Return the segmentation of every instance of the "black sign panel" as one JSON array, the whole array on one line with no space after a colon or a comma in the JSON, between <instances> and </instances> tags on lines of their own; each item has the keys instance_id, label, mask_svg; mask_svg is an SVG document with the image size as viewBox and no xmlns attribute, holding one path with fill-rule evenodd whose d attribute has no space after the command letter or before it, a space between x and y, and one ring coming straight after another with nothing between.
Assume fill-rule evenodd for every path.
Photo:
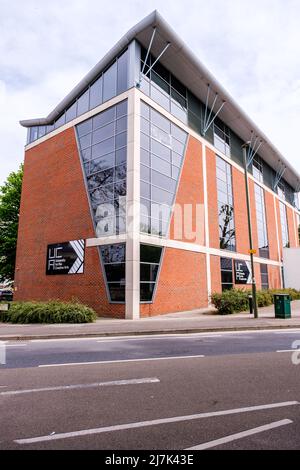
<instances>
[{"instance_id":1,"label":"black sign panel","mask_svg":"<svg viewBox=\"0 0 300 470\"><path fill-rule=\"evenodd\" d=\"M76 240L74 241L65 242L54 244L48 245L47 252L47 257L46 274L49 275L75 274L79 274L83 273L84 269L84 252L85 244L84 240Z\"/></svg>"},{"instance_id":2,"label":"black sign panel","mask_svg":"<svg viewBox=\"0 0 300 470\"><path fill-rule=\"evenodd\" d=\"M236 260L234 261L235 267L235 284L251 284L252 280L251 270L251 266L250 262L241 260Z\"/></svg>"}]
</instances>

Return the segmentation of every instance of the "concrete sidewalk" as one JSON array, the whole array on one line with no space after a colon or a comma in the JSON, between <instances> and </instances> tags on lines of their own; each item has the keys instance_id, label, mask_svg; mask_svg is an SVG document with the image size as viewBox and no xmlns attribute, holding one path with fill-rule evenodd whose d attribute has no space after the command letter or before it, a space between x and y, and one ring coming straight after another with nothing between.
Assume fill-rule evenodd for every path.
<instances>
[{"instance_id":1,"label":"concrete sidewalk","mask_svg":"<svg viewBox=\"0 0 300 470\"><path fill-rule=\"evenodd\" d=\"M94 323L90 324L60 324L48 325L40 324L16 325L0 323L0 340L15 340L48 339L82 337L105 336L140 335L188 333L206 332L252 330L286 328L300 328L300 301L296 301L292 303L292 319L274 319L274 306L259 309L259 319L254 319L253 315L246 313L237 314L226 316L216 315L214 309L204 309L191 312L183 312L135 320L124 320L100 318Z\"/></svg>"}]
</instances>

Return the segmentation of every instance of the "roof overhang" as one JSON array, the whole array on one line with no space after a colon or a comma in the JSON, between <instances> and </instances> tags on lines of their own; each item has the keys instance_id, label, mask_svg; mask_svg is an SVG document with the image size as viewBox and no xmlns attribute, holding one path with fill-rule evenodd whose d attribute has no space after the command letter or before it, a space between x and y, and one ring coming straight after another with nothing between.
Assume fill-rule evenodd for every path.
<instances>
[{"instance_id":1,"label":"roof overhang","mask_svg":"<svg viewBox=\"0 0 300 470\"><path fill-rule=\"evenodd\" d=\"M169 41L170 46L159 61L172 73L198 98L205 103L207 96L207 86L210 85L212 91L208 104L211 108L215 93L218 93L219 99L227 102L218 116L246 143L250 140L252 131L263 143L259 152L262 158L276 171L282 164L286 167L284 178L294 189L299 189L300 176L291 165L264 134L246 114L194 54L185 44L157 11L154 11L131 29L122 38L84 78L58 105L46 118L21 121L22 126L27 127L52 124L55 119L62 113L111 62L115 57L127 47L132 40L137 39L147 50L149 45L154 27L156 27L155 39L152 45L151 51L154 56L158 56Z\"/></svg>"}]
</instances>

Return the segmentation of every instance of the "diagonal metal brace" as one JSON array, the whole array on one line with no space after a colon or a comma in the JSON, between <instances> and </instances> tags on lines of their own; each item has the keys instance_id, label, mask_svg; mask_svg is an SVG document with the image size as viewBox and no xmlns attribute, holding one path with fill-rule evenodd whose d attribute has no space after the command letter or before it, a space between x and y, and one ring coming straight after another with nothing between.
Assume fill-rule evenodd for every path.
<instances>
[{"instance_id":1,"label":"diagonal metal brace","mask_svg":"<svg viewBox=\"0 0 300 470\"><path fill-rule=\"evenodd\" d=\"M144 72L147 62L152 46L155 37L156 31L156 26L155 28L154 26L153 31L149 45L145 59L142 69L140 73L140 78L138 83L137 84L138 89L141 85L142 78L148 76L151 71L155 65L163 55L172 43L168 42L164 48L157 58L144 74Z\"/></svg>"},{"instance_id":2,"label":"diagonal metal brace","mask_svg":"<svg viewBox=\"0 0 300 470\"><path fill-rule=\"evenodd\" d=\"M254 158L257 154L259 150L263 144L263 141L258 139L260 138L258 136L254 137L254 134L252 130L251 132L251 138L249 144L248 142L247 161L247 167L250 167L252 163Z\"/></svg>"},{"instance_id":3,"label":"diagonal metal brace","mask_svg":"<svg viewBox=\"0 0 300 470\"><path fill-rule=\"evenodd\" d=\"M283 163L279 161L279 163L281 166L277 171L273 187L274 191L277 191L278 186L282 179L287 168L286 167Z\"/></svg>"},{"instance_id":4,"label":"diagonal metal brace","mask_svg":"<svg viewBox=\"0 0 300 470\"><path fill-rule=\"evenodd\" d=\"M220 113L226 103L226 101L222 101L222 103L216 113L213 115L214 111L217 101L218 97L218 93L215 94L215 97L211 108L209 114L208 113L208 108L210 92L210 84L208 84L208 87L206 100L205 111L202 135L205 136L208 130L214 122L217 117Z\"/></svg>"}]
</instances>

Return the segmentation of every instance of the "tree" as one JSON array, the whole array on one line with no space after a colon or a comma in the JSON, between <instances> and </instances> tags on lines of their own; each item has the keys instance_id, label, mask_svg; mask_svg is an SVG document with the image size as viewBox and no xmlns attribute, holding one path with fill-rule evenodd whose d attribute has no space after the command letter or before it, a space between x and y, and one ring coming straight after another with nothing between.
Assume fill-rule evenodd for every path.
<instances>
[{"instance_id":1,"label":"tree","mask_svg":"<svg viewBox=\"0 0 300 470\"><path fill-rule=\"evenodd\" d=\"M16 252L19 217L21 193L23 174L23 166L22 164L17 172L13 172L8 176L6 181L2 187L0 187L0 281L11 281L14 279Z\"/></svg>"}]
</instances>

